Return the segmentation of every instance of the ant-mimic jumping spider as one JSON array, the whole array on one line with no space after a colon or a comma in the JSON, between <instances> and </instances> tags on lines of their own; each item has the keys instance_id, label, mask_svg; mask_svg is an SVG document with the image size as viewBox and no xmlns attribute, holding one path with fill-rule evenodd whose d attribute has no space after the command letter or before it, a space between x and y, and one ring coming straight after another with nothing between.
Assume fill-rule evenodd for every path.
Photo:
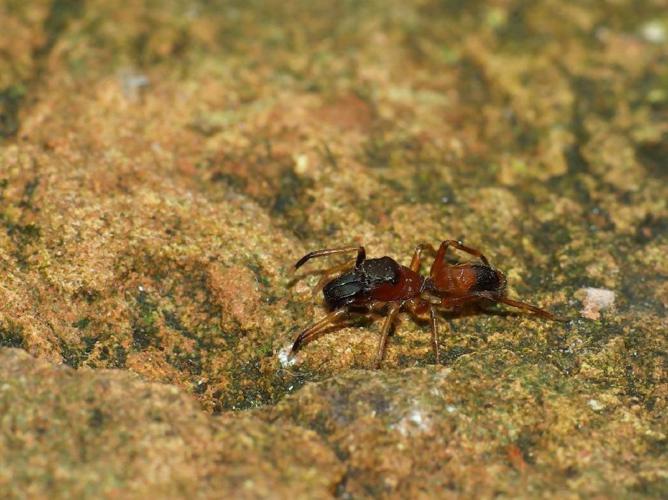
<instances>
[{"instance_id":1,"label":"ant-mimic jumping spider","mask_svg":"<svg viewBox=\"0 0 668 500\"><path fill-rule=\"evenodd\" d=\"M506 278L503 273L491 266L487 258L479 251L454 240L447 240L442 242L437 252L431 244L421 244L416 247L409 267L403 266L390 257L367 259L364 246L327 249L311 252L301 258L295 265L296 270L312 258L358 251L356 259L327 269L314 290L314 294L322 289L326 305L331 312L304 330L296 339L291 350L292 355L352 313L366 314L382 305L388 305L387 314L382 330L374 365L379 368L384 356L388 336L392 325L401 309L407 310L416 317L430 313L431 338L436 364L440 362L436 308L457 309L470 304L489 302L501 303L531 312L545 319L566 321L547 311L527 303L506 297ZM475 257L480 261L475 261L453 264L446 262L445 255L450 246ZM421 258L424 250L436 255L428 277L420 275Z\"/></svg>"}]
</instances>

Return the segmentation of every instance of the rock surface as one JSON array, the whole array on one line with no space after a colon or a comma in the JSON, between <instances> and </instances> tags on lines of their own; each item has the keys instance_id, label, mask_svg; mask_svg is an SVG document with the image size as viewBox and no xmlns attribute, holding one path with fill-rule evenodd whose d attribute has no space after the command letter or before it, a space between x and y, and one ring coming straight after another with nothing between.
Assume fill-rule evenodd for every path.
<instances>
[{"instance_id":1,"label":"rock surface","mask_svg":"<svg viewBox=\"0 0 668 500\"><path fill-rule=\"evenodd\" d=\"M314 430L346 461L347 470L338 490L356 498L368 496L405 498L458 496L486 498L501 494L513 497L524 494L561 497L575 491L582 496L617 496L620 490L640 494L663 482L668 458L657 453L651 461L645 456L665 441L666 418L655 418L641 405L625 405L622 398L601 392L597 385L567 378L556 367L522 363L511 350L463 355L449 367L413 368L383 372L353 371L317 384L310 384L267 411L273 423L298 424Z\"/></svg>"},{"instance_id":2,"label":"rock surface","mask_svg":"<svg viewBox=\"0 0 668 500\"><path fill-rule=\"evenodd\" d=\"M33 359L23 351L5 348L0 355L0 408L2 415L0 422L0 488L5 496L45 498L166 496L171 497L188 496L250 498L274 496L304 498L320 497L334 490L342 475L342 467L335 455L313 432L292 425L272 426L250 415L217 418L204 413L194 399L173 386L143 382L135 375L117 370L73 370Z\"/></svg>"},{"instance_id":3,"label":"rock surface","mask_svg":"<svg viewBox=\"0 0 668 500\"><path fill-rule=\"evenodd\" d=\"M15 496L156 495L218 497L226 493L255 497L525 495L668 496L667 400L668 396L668 187L668 20L664 1L575 2L307 1L197 1L6 0L0 2L0 378L2 483ZM321 300L310 293L327 261L315 261L295 274L291 265L310 249L364 243L370 256L391 255L406 264L417 242L458 238L482 250L509 278L510 293L572 319L566 326L499 311L444 312L440 318L442 366L433 366L427 325L402 316L389 343L383 371L368 371L377 342L378 322L362 320L310 344L290 363L284 353L301 328L325 314ZM614 305L587 315L585 289L604 289L614 294Z\"/></svg>"}]
</instances>

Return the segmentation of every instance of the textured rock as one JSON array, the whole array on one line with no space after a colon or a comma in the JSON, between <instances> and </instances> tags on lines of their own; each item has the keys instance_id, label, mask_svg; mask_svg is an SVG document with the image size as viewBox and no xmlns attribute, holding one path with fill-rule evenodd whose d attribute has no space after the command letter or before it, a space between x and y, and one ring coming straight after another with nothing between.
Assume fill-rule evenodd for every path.
<instances>
[{"instance_id":1,"label":"textured rock","mask_svg":"<svg viewBox=\"0 0 668 500\"><path fill-rule=\"evenodd\" d=\"M578 495L618 496L620 492L641 493L663 483L668 457L652 453L666 438L666 418L640 405L626 405L616 390L606 390L565 374L553 366L526 363L509 350L497 352L473 353L461 357L448 368L436 367L390 371L352 371L320 383L308 385L266 412L273 423L297 424L315 430L344 458L348 468L338 492L355 498L389 496L400 498L459 496L489 497L499 493L512 497L538 493L549 496Z\"/></svg>"},{"instance_id":2,"label":"textured rock","mask_svg":"<svg viewBox=\"0 0 668 500\"><path fill-rule=\"evenodd\" d=\"M311 431L288 425L279 428L242 413L216 418L205 414L193 399L172 386L144 382L134 375L115 370L74 370L67 367L56 367L32 358L23 351L4 349L0 353L0 487L4 496L48 498L161 495L171 497L200 496L205 498L314 497L332 493L342 474L342 468L333 452Z\"/></svg>"},{"instance_id":3,"label":"textured rock","mask_svg":"<svg viewBox=\"0 0 668 500\"><path fill-rule=\"evenodd\" d=\"M6 469L22 478L14 492L34 484L35 494L95 496L101 492L214 496L248 484L247 495L381 495L507 493L532 495L591 494L665 497L667 370L668 242L668 114L668 43L665 1L557 2L336 1L252 2L51 0L24 2L0 2L0 346L24 349L37 360L6 354L25 376L6 397L14 419L27 423L27 446L8 456ZM291 265L308 250L363 242L370 256L391 255L406 264L417 242L459 238L482 250L509 277L509 293L572 319L566 326L519 315L470 310L440 315L442 367L434 367L427 326L402 315L389 342L383 373L369 373L380 324L365 319L316 340L289 363L285 350L303 327L325 314L320 298L311 295L319 270L337 262L336 258L314 261L294 275ZM581 289L606 289L615 295L614 307L583 318ZM103 440L87 422L95 407L81 393L107 403L100 384L114 387ZM33 414L47 394L64 407L53 411L54 432L43 438ZM131 410L140 387L151 387L147 406ZM159 437L192 421L198 432ZM162 428L149 415L153 404L164 409ZM144 442L139 428L152 429ZM228 463L216 462L228 450Z\"/></svg>"}]
</instances>

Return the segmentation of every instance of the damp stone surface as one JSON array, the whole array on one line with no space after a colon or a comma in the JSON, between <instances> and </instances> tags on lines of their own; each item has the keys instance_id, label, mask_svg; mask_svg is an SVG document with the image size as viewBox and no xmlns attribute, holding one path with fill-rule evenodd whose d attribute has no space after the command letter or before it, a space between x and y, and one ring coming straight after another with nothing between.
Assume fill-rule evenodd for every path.
<instances>
[{"instance_id":1,"label":"damp stone surface","mask_svg":"<svg viewBox=\"0 0 668 500\"><path fill-rule=\"evenodd\" d=\"M278 1L0 0L0 489L12 498L131 496L283 498L586 497L665 498L668 494L668 321L668 18L665 0L601 2L552 1ZM570 319L563 325L496 307L439 314L441 363L434 365L428 324L400 314L381 370L371 370L381 322L360 319L309 344L291 360L288 347L303 328L326 314L321 297L310 294L321 270L344 259L317 259L295 273L292 265L309 250L364 243L370 257L388 255L407 265L417 243L456 239L481 250L508 277L510 294Z\"/></svg>"}]
</instances>

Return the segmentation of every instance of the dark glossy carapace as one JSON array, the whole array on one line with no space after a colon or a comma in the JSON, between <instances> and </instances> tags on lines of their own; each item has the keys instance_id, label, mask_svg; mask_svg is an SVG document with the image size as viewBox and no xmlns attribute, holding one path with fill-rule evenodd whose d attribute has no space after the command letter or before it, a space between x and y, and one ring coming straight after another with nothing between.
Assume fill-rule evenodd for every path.
<instances>
[{"instance_id":1,"label":"dark glossy carapace","mask_svg":"<svg viewBox=\"0 0 668 500\"><path fill-rule=\"evenodd\" d=\"M330 309L338 309L349 305L364 306L374 301L383 302L390 302L400 299L407 300L420 294L424 283L424 278L410 269L399 264L390 257L384 257L365 260L359 265L328 282L323 289L324 298L327 305Z\"/></svg>"}]
</instances>

